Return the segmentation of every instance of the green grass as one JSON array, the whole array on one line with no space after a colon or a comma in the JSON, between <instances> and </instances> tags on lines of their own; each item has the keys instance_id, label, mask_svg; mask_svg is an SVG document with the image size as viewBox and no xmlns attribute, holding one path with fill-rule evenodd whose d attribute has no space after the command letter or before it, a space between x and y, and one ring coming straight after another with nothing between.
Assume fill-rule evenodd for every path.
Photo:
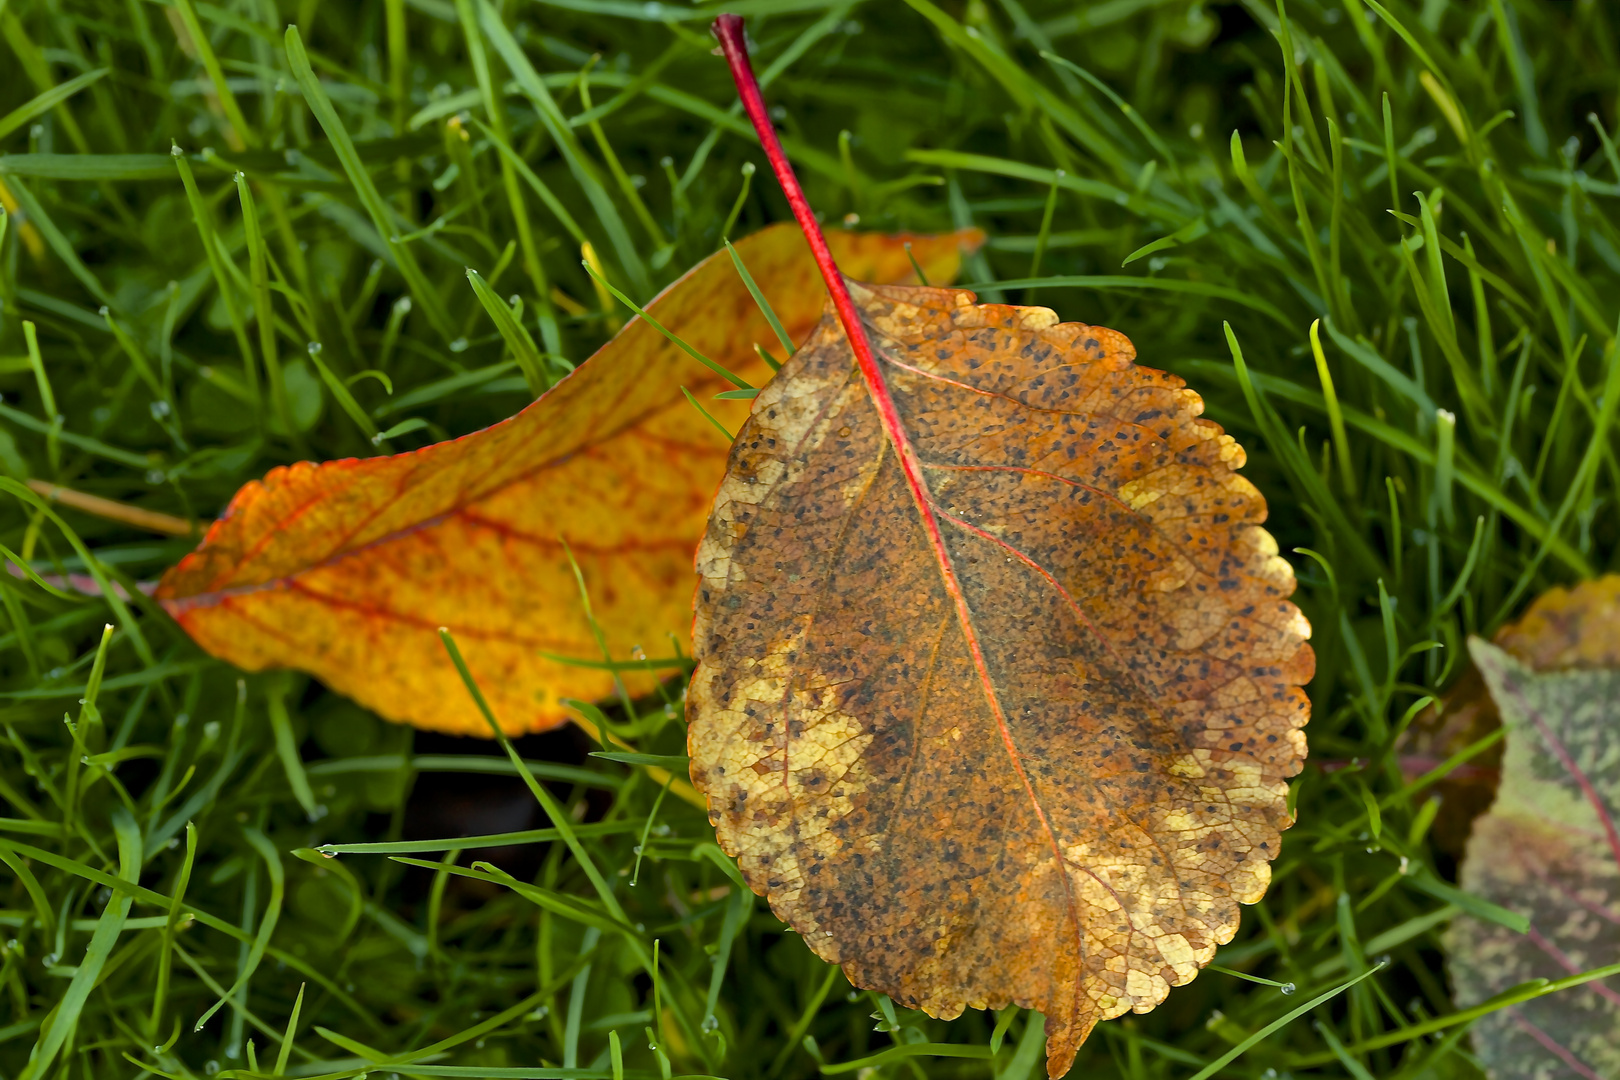
<instances>
[{"instance_id":1,"label":"green grass","mask_svg":"<svg viewBox=\"0 0 1620 1080\"><path fill-rule=\"evenodd\" d=\"M40 479L183 517L211 518L239 485L286 461L407 450L502 419L602 342L615 319L579 259L589 241L610 284L638 303L733 236L788 215L739 112L705 25L719 5L593 0L362 0L358 2L13 0L0 6L0 175L9 205L0 256L0 545L36 571L124 584L127 603L0 575L0 925L0 1076L14 1078L216 1074L799 1077L872 1068L877 1076L1038 1076L1039 1018L1019 1010L939 1022L849 987L741 888L702 815L570 730L517 743L544 787L532 793L497 746L424 736L382 722L298 675L243 676L203 656L138 590L191 545L41 501L18 481ZM1429 842L1434 804L1399 771L1400 729L1458 676L1466 634L1490 632L1543 588L1613 569L1620 530L1612 418L1620 396L1616 28L1610 4L1469 0L1301 0L1289 4L1032 0L741 0L790 152L819 211L878 229L984 226L991 240L964 275L984 293L1127 332L1144 362L1183 374L1243 444L1316 635L1311 754L1271 891L1210 969L1151 1014L1101 1025L1073 1075L1186 1079L1243 1045L1221 1076L1478 1077L1454 1018L1437 935L1458 910L1511 921L1452 887L1453 860ZM638 706L642 754L682 752L675 686ZM1386 958L1389 965L1284 1024L1275 1023ZM464 833L513 834L479 844L423 842Z\"/></svg>"}]
</instances>

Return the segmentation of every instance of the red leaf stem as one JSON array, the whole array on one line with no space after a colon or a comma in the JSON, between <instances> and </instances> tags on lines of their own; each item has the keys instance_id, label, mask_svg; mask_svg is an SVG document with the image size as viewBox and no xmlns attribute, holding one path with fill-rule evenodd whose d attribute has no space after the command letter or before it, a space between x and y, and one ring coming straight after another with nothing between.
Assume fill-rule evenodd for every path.
<instances>
[{"instance_id":1,"label":"red leaf stem","mask_svg":"<svg viewBox=\"0 0 1620 1080\"><path fill-rule=\"evenodd\" d=\"M947 593L952 602L986 702L995 719L1002 742L1060 866L1063 862L1062 846L1044 806L1040 802L1015 742L985 655L978 628L942 534L939 516L923 473L923 467L903 425L892 394L878 364L862 320L772 124L749 59L742 17L732 14L720 15L711 26L730 68L741 99L779 183L806 238L829 293L886 436L894 449L909 491L915 503ZM1075 898L1070 884L1069 915L1070 929L1078 938L1080 930Z\"/></svg>"}]
</instances>

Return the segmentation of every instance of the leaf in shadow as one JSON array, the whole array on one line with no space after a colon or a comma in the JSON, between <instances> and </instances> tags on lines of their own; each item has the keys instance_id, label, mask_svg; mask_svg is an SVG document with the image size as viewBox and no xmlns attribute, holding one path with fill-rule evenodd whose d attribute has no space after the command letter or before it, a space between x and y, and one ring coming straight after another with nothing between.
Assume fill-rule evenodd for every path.
<instances>
[{"instance_id":1,"label":"leaf in shadow","mask_svg":"<svg viewBox=\"0 0 1620 1080\"><path fill-rule=\"evenodd\" d=\"M1531 978L1558 979L1612 962L1620 952L1620 714L1620 669L1601 668L1539 673L1502 648L1472 638L1470 651L1507 729L1500 786L1490 812L1476 822L1461 872L1461 887L1487 900L1531 915L1531 929L1524 935L1463 915L1447 936L1457 1005L1466 1009ZM1491 1013L1479 1020L1472 1033L1477 1053L1495 1080L1620 1077L1620 978L1612 978Z\"/></svg>"},{"instance_id":2,"label":"leaf in shadow","mask_svg":"<svg viewBox=\"0 0 1620 1080\"><path fill-rule=\"evenodd\" d=\"M1554 587L1536 599L1518 621L1502 626L1493 637L1495 644L1535 671L1620 667L1620 575L1612 574L1568 588ZM1409 781L1496 732L1501 725L1497 708L1477 669L1471 665L1438 705L1423 710L1408 730L1399 749L1402 768ZM1471 758L1433 787L1441 802L1430 836L1436 848L1460 858L1475 820L1490 808L1499 781L1501 753L1499 744Z\"/></svg>"}]
</instances>

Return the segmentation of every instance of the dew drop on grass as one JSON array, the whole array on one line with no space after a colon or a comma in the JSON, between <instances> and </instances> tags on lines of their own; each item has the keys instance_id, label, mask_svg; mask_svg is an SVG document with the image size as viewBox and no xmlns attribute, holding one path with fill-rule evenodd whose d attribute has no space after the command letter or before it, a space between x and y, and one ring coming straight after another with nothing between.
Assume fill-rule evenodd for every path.
<instances>
[{"instance_id":1,"label":"dew drop on grass","mask_svg":"<svg viewBox=\"0 0 1620 1080\"><path fill-rule=\"evenodd\" d=\"M702 1031L707 1034L712 1033L718 1030L720 1025L716 1017L711 1014L704 1018L700 1026Z\"/></svg>"},{"instance_id":2,"label":"dew drop on grass","mask_svg":"<svg viewBox=\"0 0 1620 1080\"><path fill-rule=\"evenodd\" d=\"M1279 987L1279 991L1284 995L1293 995L1297 990L1296 984L1292 982L1288 982L1283 984Z\"/></svg>"},{"instance_id":3,"label":"dew drop on grass","mask_svg":"<svg viewBox=\"0 0 1620 1080\"><path fill-rule=\"evenodd\" d=\"M464 352L469 346L468 338L460 337L450 342L448 347L452 352L457 353Z\"/></svg>"}]
</instances>

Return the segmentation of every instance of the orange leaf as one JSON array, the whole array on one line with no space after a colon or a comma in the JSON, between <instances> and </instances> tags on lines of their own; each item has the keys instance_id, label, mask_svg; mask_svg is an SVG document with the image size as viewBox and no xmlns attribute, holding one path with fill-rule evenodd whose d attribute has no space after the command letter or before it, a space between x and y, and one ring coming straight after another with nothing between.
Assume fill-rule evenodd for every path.
<instances>
[{"instance_id":1,"label":"orange leaf","mask_svg":"<svg viewBox=\"0 0 1620 1080\"><path fill-rule=\"evenodd\" d=\"M941 1017L1014 1003L1046 1013L1050 1075L1062 1076L1096 1021L1152 1008L1205 964L1238 927L1237 905L1262 897L1287 817L1285 781L1302 767L1309 703L1300 687L1314 671L1308 624L1289 600L1295 578L1264 529L1265 501L1236 471L1245 457L1178 377L1134 365L1132 345L1118 332L1059 321L1048 309L977 304L962 290L851 286L897 413L898 434L888 436L848 340L831 313L758 399L734 447L700 552L694 675L688 699L693 782L706 794L721 844L775 911L854 982ZM914 490L897 454L910 453L923 479Z\"/></svg>"},{"instance_id":2,"label":"orange leaf","mask_svg":"<svg viewBox=\"0 0 1620 1080\"><path fill-rule=\"evenodd\" d=\"M708 400L728 384L637 318L574 373L517 415L478 433L403 455L281 467L241 489L199 547L164 575L156 597L206 650L245 669L298 667L389 719L456 734L489 735L434 632L451 627L503 727L512 734L552 728L568 719L561 698L598 699L612 693L612 673L547 661L539 652L600 660L564 544L575 554L608 646L621 660L638 644L654 655L686 647L692 590L692 557L711 496L723 473L726 444L680 393L684 385L733 429L746 413L747 402ZM700 352L758 384L771 375L752 347L779 348L727 253L705 260L646 306L650 314ZM802 236L791 226L772 226L736 246L790 335L799 340L817 321L824 293ZM831 239L853 272L884 282L913 278L905 240L930 278L950 280L959 266L959 248L983 239L974 231L937 237L839 233ZM633 693L650 690L658 676L629 670L621 675Z\"/></svg>"}]
</instances>

